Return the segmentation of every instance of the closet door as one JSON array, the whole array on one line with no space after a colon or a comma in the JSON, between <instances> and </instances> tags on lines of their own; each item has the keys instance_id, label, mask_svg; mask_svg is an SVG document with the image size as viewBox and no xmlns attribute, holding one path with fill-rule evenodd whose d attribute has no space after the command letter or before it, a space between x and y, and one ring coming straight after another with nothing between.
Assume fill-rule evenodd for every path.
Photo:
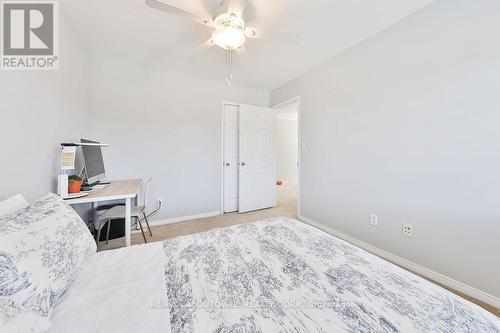
<instances>
[{"instance_id":1,"label":"closet door","mask_svg":"<svg viewBox=\"0 0 500 333\"><path fill-rule=\"evenodd\" d=\"M239 149L239 121L238 117L239 109L238 105L224 104L224 155L224 186L223 211L225 213L238 211L238 187L239 169L238 167L239 157L238 153Z\"/></svg>"},{"instance_id":2,"label":"closet door","mask_svg":"<svg viewBox=\"0 0 500 333\"><path fill-rule=\"evenodd\" d=\"M275 206L276 186L276 157L275 134L275 113L272 109L246 105L240 105L239 110L239 198L238 210L240 213L267 208Z\"/></svg>"}]
</instances>

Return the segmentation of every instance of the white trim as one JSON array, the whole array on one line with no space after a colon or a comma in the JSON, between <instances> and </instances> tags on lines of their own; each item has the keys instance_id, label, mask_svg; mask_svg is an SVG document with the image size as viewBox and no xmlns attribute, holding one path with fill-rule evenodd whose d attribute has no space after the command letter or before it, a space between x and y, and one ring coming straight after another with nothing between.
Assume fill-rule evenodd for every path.
<instances>
[{"instance_id":1,"label":"white trim","mask_svg":"<svg viewBox=\"0 0 500 333\"><path fill-rule=\"evenodd\" d=\"M273 109L278 110L293 104L297 104L298 108L298 154L297 159L298 157L297 178L297 215L300 216L300 212L301 192L300 190L301 186L301 155L302 147L301 124L301 95L294 97L276 105L272 106Z\"/></svg>"},{"instance_id":2,"label":"white trim","mask_svg":"<svg viewBox=\"0 0 500 333\"><path fill-rule=\"evenodd\" d=\"M222 102L221 107L221 158L220 162L221 182L221 193L220 210L223 214L224 212L224 197L225 193L224 188L224 182L225 172L224 167L225 163L224 159L225 155L224 151L225 129L225 108L226 102Z\"/></svg>"},{"instance_id":3,"label":"white trim","mask_svg":"<svg viewBox=\"0 0 500 333\"><path fill-rule=\"evenodd\" d=\"M224 201L225 191L225 105L235 106L239 108L241 104L237 103L224 101L223 100L221 110L221 165L220 163L221 171L221 202L220 206L221 206L220 210L221 214L225 213Z\"/></svg>"},{"instance_id":4,"label":"white trim","mask_svg":"<svg viewBox=\"0 0 500 333\"><path fill-rule=\"evenodd\" d=\"M279 103L271 107L274 109L279 109L284 108L291 105L296 103L300 103L300 96L296 96L294 97L289 99L284 101L284 102Z\"/></svg>"},{"instance_id":5,"label":"white trim","mask_svg":"<svg viewBox=\"0 0 500 333\"><path fill-rule=\"evenodd\" d=\"M185 221L206 218L221 215L221 211L212 211L214 212L210 212L199 214L186 216L178 217L163 219L149 221L149 224L151 227L156 226L164 225L173 224ZM140 232L140 230L134 230L131 232L135 233ZM141 224L143 224L143 228L145 227L144 223Z\"/></svg>"},{"instance_id":6,"label":"white trim","mask_svg":"<svg viewBox=\"0 0 500 333\"><path fill-rule=\"evenodd\" d=\"M446 276L419 265L408 260L376 247L365 242L343 233L306 217L299 215L298 219L301 221L344 240L365 250L406 269L416 274L447 286L452 289L467 295L497 308L500 308L500 298L494 296Z\"/></svg>"}]
</instances>

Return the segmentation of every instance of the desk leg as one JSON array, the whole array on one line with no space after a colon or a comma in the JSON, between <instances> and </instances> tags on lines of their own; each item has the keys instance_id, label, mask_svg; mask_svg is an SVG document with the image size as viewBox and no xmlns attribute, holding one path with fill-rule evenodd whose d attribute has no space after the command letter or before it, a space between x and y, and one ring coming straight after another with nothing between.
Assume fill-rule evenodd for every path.
<instances>
[{"instance_id":1,"label":"desk leg","mask_svg":"<svg viewBox=\"0 0 500 333\"><path fill-rule=\"evenodd\" d=\"M136 207L139 206L139 194L137 194L134 199L134 204ZM137 231L140 230L139 225L139 223L136 223L135 231L136 229Z\"/></svg>"},{"instance_id":2,"label":"desk leg","mask_svg":"<svg viewBox=\"0 0 500 333\"><path fill-rule=\"evenodd\" d=\"M89 214L88 218L89 222L93 222L92 223L96 222L95 219L95 204L96 203L92 202L90 204L90 210L88 216Z\"/></svg>"},{"instance_id":3,"label":"desk leg","mask_svg":"<svg viewBox=\"0 0 500 333\"><path fill-rule=\"evenodd\" d=\"M131 199L129 198L125 200L125 235L126 245L127 247L131 245Z\"/></svg>"}]
</instances>

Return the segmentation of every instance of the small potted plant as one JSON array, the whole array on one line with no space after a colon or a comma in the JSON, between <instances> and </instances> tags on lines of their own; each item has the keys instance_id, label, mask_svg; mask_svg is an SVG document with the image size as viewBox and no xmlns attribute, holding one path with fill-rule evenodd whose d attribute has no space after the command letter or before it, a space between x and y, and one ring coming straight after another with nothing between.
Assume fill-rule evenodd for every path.
<instances>
[{"instance_id":1,"label":"small potted plant","mask_svg":"<svg viewBox=\"0 0 500 333\"><path fill-rule=\"evenodd\" d=\"M81 189L82 182L82 178L76 175L72 175L68 177L68 192L71 193L79 193Z\"/></svg>"}]
</instances>

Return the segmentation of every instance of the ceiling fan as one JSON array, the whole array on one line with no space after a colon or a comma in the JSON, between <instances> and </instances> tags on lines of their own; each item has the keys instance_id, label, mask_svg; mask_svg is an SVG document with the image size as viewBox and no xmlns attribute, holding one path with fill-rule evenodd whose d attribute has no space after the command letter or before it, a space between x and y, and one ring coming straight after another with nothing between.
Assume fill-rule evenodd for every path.
<instances>
[{"instance_id":1,"label":"ceiling fan","mask_svg":"<svg viewBox=\"0 0 500 333\"><path fill-rule=\"evenodd\" d=\"M145 0L147 5L152 8L166 12L198 23L214 29L210 39L203 44L204 47L218 46L225 50L226 54L226 83L230 85L233 78L232 69L233 53L240 49L244 50L244 45L247 38L254 38L259 39L263 38L295 43L300 41L300 36L296 34L292 33L265 30L247 26L244 17L245 8L248 0L223 0L217 9L216 9L212 18L203 17L168 4L163 0Z\"/></svg>"}]
</instances>

